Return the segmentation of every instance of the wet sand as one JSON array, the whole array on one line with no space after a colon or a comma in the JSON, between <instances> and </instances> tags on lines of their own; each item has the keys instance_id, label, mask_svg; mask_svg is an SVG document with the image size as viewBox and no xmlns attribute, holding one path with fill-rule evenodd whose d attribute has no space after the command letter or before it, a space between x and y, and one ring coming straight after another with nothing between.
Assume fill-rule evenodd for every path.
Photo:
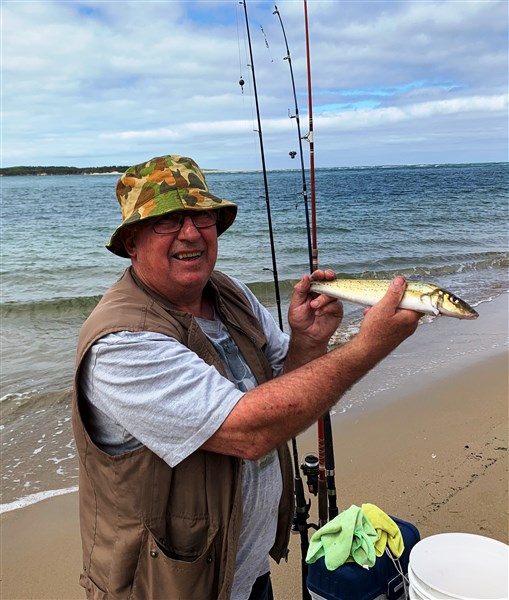
<instances>
[{"instance_id":1,"label":"wet sand","mask_svg":"<svg viewBox=\"0 0 509 600\"><path fill-rule=\"evenodd\" d=\"M433 383L428 387L353 418L333 421L336 469L336 485L339 509L347 509L351 504L374 503L388 513L414 523L420 531L421 538L444 532L462 532L480 534L509 544L508 481L508 394L507 357L505 353L468 368L458 374ZM300 599L300 535L293 535L289 563L275 566L272 572L277 600ZM299 449L314 451L316 440L309 440L309 432L299 438ZM312 495L311 522L316 522L317 500Z\"/></svg>"}]
</instances>

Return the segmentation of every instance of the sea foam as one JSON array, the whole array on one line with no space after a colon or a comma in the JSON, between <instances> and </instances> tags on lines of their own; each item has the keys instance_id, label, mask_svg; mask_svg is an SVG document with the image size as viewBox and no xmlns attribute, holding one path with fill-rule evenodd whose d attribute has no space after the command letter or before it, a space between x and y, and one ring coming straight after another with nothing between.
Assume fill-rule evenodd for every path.
<instances>
[{"instance_id":1,"label":"sea foam","mask_svg":"<svg viewBox=\"0 0 509 600\"><path fill-rule=\"evenodd\" d=\"M0 504L0 514L25 507L49 498L79 491L78 490L78 486L73 486L73 487L62 489L45 491L26 496L10 503Z\"/></svg>"}]
</instances>

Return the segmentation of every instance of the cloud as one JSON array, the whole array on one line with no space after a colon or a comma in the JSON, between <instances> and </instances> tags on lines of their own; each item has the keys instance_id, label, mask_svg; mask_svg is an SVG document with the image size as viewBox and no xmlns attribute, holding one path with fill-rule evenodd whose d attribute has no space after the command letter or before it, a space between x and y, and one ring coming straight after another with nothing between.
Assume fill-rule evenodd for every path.
<instances>
[{"instance_id":1,"label":"cloud","mask_svg":"<svg viewBox=\"0 0 509 600\"><path fill-rule=\"evenodd\" d=\"M388 123L403 122L413 122L417 119L427 119L442 115L474 114L479 113L483 114L491 112L499 114L507 111L508 103L507 96L499 95L490 97L471 97L427 102L406 105L405 107L394 107L358 110L325 114L321 115L323 122L328 127L335 126L342 129L361 129L376 126L382 122L385 127Z\"/></svg>"},{"instance_id":2,"label":"cloud","mask_svg":"<svg viewBox=\"0 0 509 600\"><path fill-rule=\"evenodd\" d=\"M80 166L103 164L131 164L160 153L175 152L191 155L207 168L259 168L254 100L243 10L236 0L221 2L193 1L114 1L88 2L40 0L33 2L3 0L2 7L3 166L18 164L73 164ZM409 155L419 162L455 162L461 144L465 160L507 160L507 27L508 5L505 0L452 2L436 1L377 2L308 0L317 165L404 163ZM273 2L247 2L268 168L296 166L288 160L288 149L296 145L295 121L287 117L294 109L286 51L279 21L273 14ZM277 3L288 37L303 127L307 127L307 83L302 2L283 0ZM491 149L487 148L486 135L492 135ZM241 75L245 82L243 92L238 83Z\"/></svg>"}]
</instances>

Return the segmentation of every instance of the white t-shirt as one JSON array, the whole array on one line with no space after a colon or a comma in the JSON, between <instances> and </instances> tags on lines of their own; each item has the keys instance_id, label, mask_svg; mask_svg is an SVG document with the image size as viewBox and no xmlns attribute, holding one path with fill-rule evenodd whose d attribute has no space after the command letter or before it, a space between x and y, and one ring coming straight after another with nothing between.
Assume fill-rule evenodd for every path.
<instances>
[{"instance_id":1,"label":"white t-shirt","mask_svg":"<svg viewBox=\"0 0 509 600\"><path fill-rule=\"evenodd\" d=\"M214 434L246 391L255 387L256 381L221 320L208 321L196 319L219 353L229 378L220 375L216 368L207 364L193 352L173 338L153 332L120 332L107 335L96 342L84 358L80 380L81 392L90 404L89 433L96 444L109 454L122 454L144 445L174 467L199 448ZM235 600L248 599L255 578L269 571L268 552L274 543L277 521L277 510L282 490L278 456L275 450L258 461L244 461L242 472L243 519L231 598ZM267 338L266 355L275 376L280 373L288 348L288 336L279 329L271 316L245 285L235 280L247 296Z\"/></svg>"}]
</instances>

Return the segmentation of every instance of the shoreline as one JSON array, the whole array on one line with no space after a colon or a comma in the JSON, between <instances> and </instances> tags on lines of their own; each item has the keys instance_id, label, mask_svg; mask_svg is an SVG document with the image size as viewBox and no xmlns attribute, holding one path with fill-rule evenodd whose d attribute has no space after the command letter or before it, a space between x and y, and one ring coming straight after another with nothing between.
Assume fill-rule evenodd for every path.
<instances>
[{"instance_id":1,"label":"shoreline","mask_svg":"<svg viewBox=\"0 0 509 600\"><path fill-rule=\"evenodd\" d=\"M481 317L475 321L464 321L443 317L431 320L425 319L414 336L408 340L344 395L332 411L333 419L346 417L368 410L382 402L390 402L399 395L420 387L428 381L461 369L464 364L479 360L507 345L507 327L500 327L507 322L509 294L503 293L493 299L477 304ZM2 431L4 475L0 513L17 509L62 492L77 485L77 463L70 425L70 390L52 394L41 394L39 399L9 396L3 407L5 420ZM343 326L345 332L349 327L347 320ZM404 389L397 391L402 384Z\"/></svg>"},{"instance_id":2,"label":"shoreline","mask_svg":"<svg viewBox=\"0 0 509 600\"><path fill-rule=\"evenodd\" d=\"M405 342L405 347L383 362L344 397L344 402L353 406L341 414L341 401L332 417L337 495L340 509L370 501L385 511L415 524L423 537L446 531L477 533L508 543L508 475L507 470L508 416L507 337L507 303L509 296L505 294L482 307L481 318L469 324L451 319L438 319ZM5 600L34 599L72 600L86 596L78 583L81 564L77 493L66 493L0 515L2 531L2 572L1 595ZM294 600L300 597L300 537L292 534L289 562L271 565L275 600ZM314 425L298 437L299 458L309 451L316 451L316 429ZM409 369L431 354L437 360L428 370ZM312 495L309 523L316 522L317 499Z\"/></svg>"}]
</instances>

